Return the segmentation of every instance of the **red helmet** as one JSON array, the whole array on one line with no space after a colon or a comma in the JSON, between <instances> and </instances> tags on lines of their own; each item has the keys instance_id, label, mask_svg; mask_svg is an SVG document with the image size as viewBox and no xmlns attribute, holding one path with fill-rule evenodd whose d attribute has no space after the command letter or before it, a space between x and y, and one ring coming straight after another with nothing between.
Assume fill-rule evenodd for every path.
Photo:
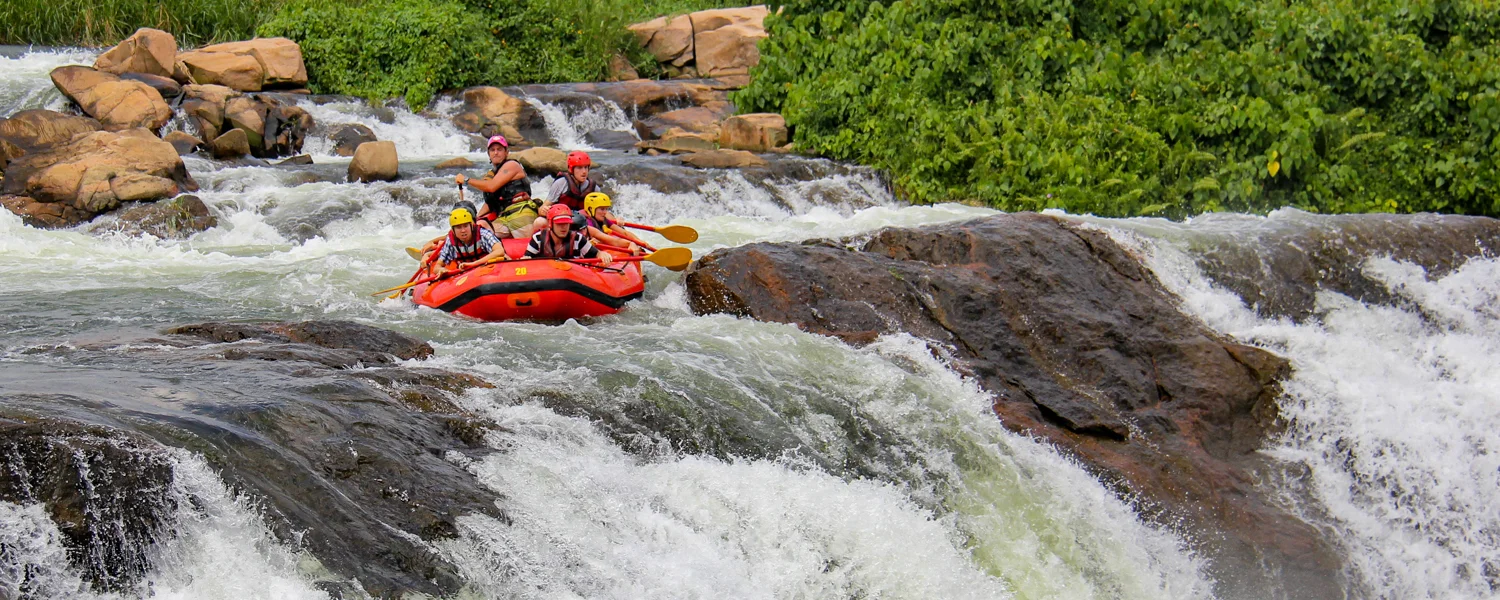
<instances>
[{"instance_id":1,"label":"red helmet","mask_svg":"<svg viewBox=\"0 0 1500 600\"><path fill-rule=\"evenodd\" d=\"M573 216L572 209L563 204L559 203L551 206L547 214L549 224L561 221L571 221Z\"/></svg>"},{"instance_id":2,"label":"red helmet","mask_svg":"<svg viewBox=\"0 0 1500 600\"><path fill-rule=\"evenodd\" d=\"M572 151L567 156L567 166L570 170L579 166L591 166L591 160L588 154L582 151Z\"/></svg>"}]
</instances>

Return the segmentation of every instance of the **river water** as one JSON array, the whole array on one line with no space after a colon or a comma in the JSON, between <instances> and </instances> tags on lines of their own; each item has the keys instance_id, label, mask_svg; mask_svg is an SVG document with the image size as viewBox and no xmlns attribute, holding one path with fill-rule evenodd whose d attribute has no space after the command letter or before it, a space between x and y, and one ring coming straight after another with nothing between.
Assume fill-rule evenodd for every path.
<instances>
[{"instance_id":1,"label":"river water","mask_svg":"<svg viewBox=\"0 0 1500 600\"><path fill-rule=\"evenodd\" d=\"M40 372L67 375L67 385L90 391L182 376L180 370L132 358L37 351L84 337L213 320L349 319L411 334L433 343L436 366L477 373L499 385L462 396L464 406L501 423L493 455L463 465L503 496L511 526L478 515L461 518L460 538L436 542L479 598L1213 598L1214 567L1195 552L1193 534L1148 525L1083 469L1049 447L1003 429L986 393L933 357L921 341L896 334L859 349L787 326L689 312L679 275L650 266L647 294L621 314L584 324L483 324L368 294L403 282L414 266L403 250L443 233L446 211L458 198L449 173L432 173L431 164L456 155L485 162L447 121L399 111L382 116L357 103L307 104L319 124L363 123L400 148L403 179L368 185L337 183L347 163L319 136L306 143L318 164L308 168L233 166L191 157L186 162L221 225L182 241L27 227L8 211L0 216L0 369L0 395L38 392ZM1297 369L1281 402L1294 427L1266 451L1311 469L1309 518L1331 529L1349 559L1355 597L1487 597L1500 559L1497 464L1500 387L1495 362L1500 264L1482 260L1434 282L1409 265L1373 259L1367 264L1423 310L1369 306L1329 293L1317 319L1301 324L1260 318L1196 270L1186 240L1196 230L1234 231L1312 216L1285 210L1267 217L1204 217L1181 225L1153 220L1090 220L1132 247L1209 326L1288 356ZM252 499L236 497L199 456L163 448L176 471L185 533L155 553L152 573L137 593L94 595L62 562L60 535L39 507L0 502L0 597L16 594L21 572L44 584L39 597L321 598L317 563L269 534ZM620 215L637 222L689 224L701 233L694 255L750 242L857 236L885 227L951 222L995 213L961 205L903 206L872 173L809 160L802 178L766 179L719 171L671 192L624 180L631 169L663 169L656 158L595 151ZM581 399L595 412L646 401L716 417L767 448L781 435L820 452L728 459L682 450L656 438L625 448L590 419L558 413L535 399L552 393ZM83 52L36 52L0 60L0 114L61 104L46 71L91 57ZM851 411L898 442L877 457L847 446L837 419ZM555 137L577 141L591 128L622 130L623 115L604 110L569 124L562 109L542 105ZM859 474L828 468L828 457L853 456L866 465Z\"/></svg>"}]
</instances>

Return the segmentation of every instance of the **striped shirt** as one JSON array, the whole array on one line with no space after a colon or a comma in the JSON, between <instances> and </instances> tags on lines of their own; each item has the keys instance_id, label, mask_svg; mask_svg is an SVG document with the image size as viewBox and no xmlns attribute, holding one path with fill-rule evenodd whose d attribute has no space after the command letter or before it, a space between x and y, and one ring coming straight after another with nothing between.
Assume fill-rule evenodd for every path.
<instances>
[{"instance_id":1,"label":"striped shirt","mask_svg":"<svg viewBox=\"0 0 1500 600\"><path fill-rule=\"evenodd\" d=\"M447 242L443 245L437 260L438 264L445 264L456 261L474 261L487 255L497 246L502 244L499 238L489 229L481 227L475 227L479 234L476 243L460 246L456 237L450 232Z\"/></svg>"},{"instance_id":2,"label":"striped shirt","mask_svg":"<svg viewBox=\"0 0 1500 600\"><path fill-rule=\"evenodd\" d=\"M558 243L550 233L550 227L536 232L532 237L525 253L525 258L594 258L598 256L598 251L591 243L588 236L584 233L575 231L570 232L569 237L566 243Z\"/></svg>"}]
</instances>

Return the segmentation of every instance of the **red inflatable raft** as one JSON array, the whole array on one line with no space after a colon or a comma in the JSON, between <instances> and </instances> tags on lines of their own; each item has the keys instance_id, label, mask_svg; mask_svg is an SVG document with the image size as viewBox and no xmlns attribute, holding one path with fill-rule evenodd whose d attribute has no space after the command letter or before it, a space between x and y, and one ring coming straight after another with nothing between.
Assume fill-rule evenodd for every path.
<instances>
[{"instance_id":1,"label":"red inflatable raft","mask_svg":"<svg viewBox=\"0 0 1500 600\"><path fill-rule=\"evenodd\" d=\"M547 259L501 261L456 276L412 287L413 303L488 321L519 320L559 321L574 318L615 314L629 301L640 297L644 290L644 277L640 262L616 262L606 269L597 265ZM506 254L515 260L523 256L528 239L505 239Z\"/></svg>"}]
</instances>

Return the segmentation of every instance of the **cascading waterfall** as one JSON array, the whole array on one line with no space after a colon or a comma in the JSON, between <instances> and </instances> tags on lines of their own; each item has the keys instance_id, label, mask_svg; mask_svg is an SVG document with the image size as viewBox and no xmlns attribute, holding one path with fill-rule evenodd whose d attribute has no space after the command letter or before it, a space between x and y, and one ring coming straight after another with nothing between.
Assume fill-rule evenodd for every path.
<instances>
[{"instance_id":1,"label":"cascading waterfall","mask_svg":"<svg viewBox=\"0 0 1500 600\"><path fill-rule=\"evenodd\" d=\"M1211 283L1184 247L1196 230L1233 231L1245 236L1280 223L1316 222L1324 217L1283 209L1263 219L1207 216L1179 225L1156 220L1094 221L1116 232L1116 239L1137 248L1164 283L1182 298L1184 307L1214 328L1288 356L1295 370L1280 402L1281 413L1290 423L1289 431L1266 449L1273 457L1308 468L1310 479L1282 483L1311 493L1318 505L1302 507L1304 516L1333 530L1363 588L1354 595L1384 598L1492 597L1500 587L1500 517L1490 507L1500 505L1500 458L1494 450L1500 418L1500 312L1500 260L1479 257L1443 277L1429 278L1421 267L1370 255L1362 267L1367 276L1385 284L1404 304L1388 307L1364 303L1334 292L1319 292L1315 318L1303 323L1257 316L1239 297Z\"/></svg>"}]
</instances>

